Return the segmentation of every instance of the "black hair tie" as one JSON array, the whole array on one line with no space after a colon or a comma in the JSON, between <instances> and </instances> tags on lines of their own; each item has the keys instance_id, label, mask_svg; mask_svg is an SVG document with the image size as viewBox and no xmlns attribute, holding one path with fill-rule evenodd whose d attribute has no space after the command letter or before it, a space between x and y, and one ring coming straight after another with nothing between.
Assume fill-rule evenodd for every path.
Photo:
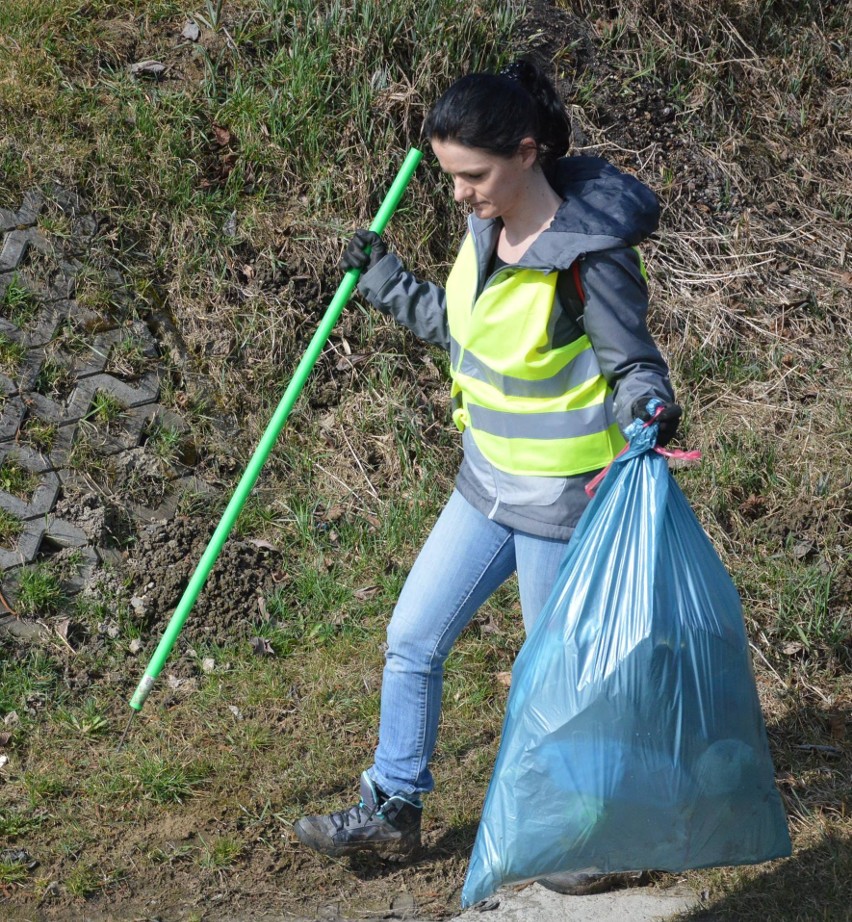
<instances>
[{"instance_id":1,"label":"black hair tie","mask_svg":"<svg viewBox=\"0 0 852 922\"><path fill-rule=\"evenodd\" d=\"M499 75L519 82L524 83L524 79L528 74L528 67L524 61L515 61L500 71Z\"/></svg>"}]
</instances>

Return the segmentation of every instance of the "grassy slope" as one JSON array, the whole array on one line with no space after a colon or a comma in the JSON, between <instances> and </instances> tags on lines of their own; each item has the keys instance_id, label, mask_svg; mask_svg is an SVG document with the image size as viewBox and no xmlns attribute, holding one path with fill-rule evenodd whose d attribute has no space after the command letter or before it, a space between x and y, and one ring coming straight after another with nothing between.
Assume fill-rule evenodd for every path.
<instances>
[{"instance_id":1,"label":"grassy slope","mask_svg":"<svg viewBox=\"0 0 852 922\"><path fill-rule=\"evenodd\" d=\"M117 614L123 633L83 647L72 661L59 649L3 648L0 712L17 712L0 799L0 835L38 855L42 866L25 881L15 866L0 867L13 906L48 897L40 911L63 918L86 898L91 908L155 891L174 909L223 891L228 906L277 906L307 913L332 902L382 913L398 889L410 891L426 915L451 910L495 750L505 692L500 680L520 642L515 594L509 587L484 612L449 662L444 723L436 767L442 793L429 804L430 861L389 875L312 859L286 839L286 825L307 808L333 808L346 798L374 743L383 625L405 570L451 482L458 449L446 419L443 360L379 318L350 308L262 480L263 500L251 503L239 530L286 547L293 580L272 603L274 659L258 659L236 644L181 652L196 689L184 699L163 689L153 696L123 753L112 747L143 662L127 654L135 627L119 587L79 603L73 618L94 637L106 613ZM645 252L652 279L652 323L670 358L687 414L684 442L705 452L704 464L678 476L743 594L759 683L796 846L794 858L775 867L689 875L717 914L756 920L841 918L850 901L849 755L834 761L800 744L843 746L850 705L849 288L846 249L850 213L848 23L839 4L623 2L617 15L595 3L564 1L521 32L568 82L579 143L637 173L660 193L665 207L663 231ZM345 234L367 220L438 88L457 72L497 61L511 25L496 6L396 2L358 5L269 2L207 4L198 46L176 42L187 16L200 10L169 0L79 3L36 1L0 11L0 204L13 208L25 189L54 181L77 188L104 221L99 250L121 266L138 311L169 310L204 386L175 367L175 405L193 405L209 471L223 458L246 460L336 280L334 264ZM423 166L388 236L425 276L439 277L461 224L433 167ZM235 443L224 446L205 419L215 410L243 423ZM149 58L168 66L160 82L131 78L125 67ZM217 664L211 675L197 667L206 656Z\"/></svg>"}]
</instances>

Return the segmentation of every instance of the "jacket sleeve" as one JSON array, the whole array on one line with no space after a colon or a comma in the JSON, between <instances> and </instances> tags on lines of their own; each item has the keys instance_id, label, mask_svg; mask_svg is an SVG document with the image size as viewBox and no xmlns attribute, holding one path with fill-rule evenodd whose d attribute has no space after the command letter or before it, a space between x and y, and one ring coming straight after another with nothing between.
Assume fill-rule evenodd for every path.
<instances>
[{"instance_id":1,"label":"jacket sleeve","mask_svg":"<svg viewBox=\"0 0 852 922\"><path fill-rule=\"evenodd\" d=\"M641 269L640 257L633 248L625 248L588 254L580 263L580 276L585 298L584 327L598 359L602 374L613 389L616 420L623 431L632 421L631 407L635 400L647 396L655 396L667 402L674 400L668 367L647 328L648 290Z\"/></svg>"},{"instance_id":2,"label":"jacket sleeve","mask_svg":"<svg viewBox=\"0 0 852 922\"><path fill-rule=\"evenodd\" d=\"M444 289L432 283L421 281L405 269L395 255L389 253L359 278L358 289L376 309L385 314L392 316L422 339L440 346L448 350L450 341L446 312L446 297Z\"/></svg>"}]
</instances>

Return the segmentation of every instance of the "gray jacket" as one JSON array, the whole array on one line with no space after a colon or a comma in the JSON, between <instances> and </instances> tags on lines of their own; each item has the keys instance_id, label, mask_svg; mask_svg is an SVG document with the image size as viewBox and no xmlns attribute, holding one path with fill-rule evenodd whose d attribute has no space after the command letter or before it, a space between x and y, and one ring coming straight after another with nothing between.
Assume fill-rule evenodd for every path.
<instances>
[{"instance_id":1,"label":"gray jacket","mask_svg":"<svg viewBox=\"0 0 852 922\"><path fill-rule=\"evenodd\" d=\"M674 400L667 366L646 328L648 293L635 246L656 230L660 210L654 193L638 180L596 157L573 157L560 159L554 186L564 200L551 223L516 264L520 267L563 273L557 288L559 301L554 340L556 346L575 339L581 329L588 335L602 372L613 390L616 419L623 430L632 420L631 405L645 395ZM463 435L464 459L455 485L465 498L486 515L504 525L538 536L567 540L588 502L583 488L596 472L570 477L517 476L495 468L481 455L468 429ZM388 254L360 278L358 289L380 311L390 315L425 340L449 349L445 291L441 286L422 281L406 271L396 256ZM499 220L482 220L470 215L467 225L476 242L481 288L488 284L488 268L501 228ZM578 259L584 300L579 297L569 268Z\"/></svg>"}]
</instances>

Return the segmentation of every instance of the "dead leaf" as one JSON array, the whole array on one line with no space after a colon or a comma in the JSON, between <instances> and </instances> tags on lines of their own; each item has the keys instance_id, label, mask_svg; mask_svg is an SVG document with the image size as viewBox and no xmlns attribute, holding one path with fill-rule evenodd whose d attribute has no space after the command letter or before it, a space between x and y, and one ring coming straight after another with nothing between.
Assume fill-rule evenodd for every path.
<instances>
[{"instance_id":1,"label":"dead leaf","mask_svg":"<svg viewBox=\"0 0 852 922\"><path fill-rule=\"evenodd\" d=\"M499 684L500 684L506 687L511 687L511 672L499 672L495 676Z\"/></svg>"},{"instance_id":2,"label":"dead leaf","mask_svg":"<svg viewBox=\"0 0 852 922\"><path fill-rule=\"evenodd\" d=\"M365 354L354 354L341 357L336 363L335 368L338 371L344 371L363 363L366 362L369 356Z\"/></svg>"},{"instance_id":3,"label":"dead leaf","mask_svg":"<svg viewBox=\"0 0 852 922\"><path fill-rule=\"evenodd\" d=\"M239 708L233 705L229 705L228 709L237 721L243 720L243 715Z\"/></svg>"},{"instance_id":4,"label":"dead leaf","mask_svg":"<svg viewBox=\"0 0 852 922\"><path fill-rule=\"evenodd\" d=\"M145 60L130 65L129 70L132 75L138 77L145 77L157 79L165 72L166 66L159 62L152 60Z\"/></svg>"},{"instance_id":5,"label":"dead leaf","mask_svg":"<svg viewBox=\"0 0 852 922\"><path fill-rule=\"evenodd\" d=\"M12 734L8 732L2 732L0 735L0 747L4 747L8 745L12 738Z\"/></svg>"},{"instance_id":6,"label":"dead leaf","mask_svg":"<svg viewBox=\"0 0 852 922\"><path fill-rule=\"evenodd\" d=\"M212 126L215 142L221 146L227 146L231 141L232 136L230 131L225 127L214 124Z\"/></svg>"},{"instance_id":7,"label":"dead leaf","mask_svg":"<svg viewBox=\"0 0 852 922\"><path fill-rule=\"evenodd\" d=\"M372 585L355 590L353 594L356 600L361 601L365 601L371 599L380 591L378 586Z\"/></svg>"},{"instance_id":8,"label":"dead leaf","mask_svg":"<svg viewBox=\"0 0 852 922\"><path fill-rule=\"evenodd\" d=\"M274 650L270 642L266 638L256 637L252 637L250 643L254 654L260 656L274 656Z\"/></svg>"},{"instance_id":9,"label":"dead leaf","mask_svg":"<svg viewBox=\"0 0 852 922\"><path fill-rule=\"evenodd\" d=\"M788 656L793 656L798 654L804 649L804 645L802 643L795 641L791 641L784 645L782 652Z\"/></svg>"},{"instance_id":10,"label":"dead leaf","mask_svg":"<svg viewBox=\"0 0 852 922\"><path fill-rule=\"evenodd\" d=\"M181 33L181 37L189 41L194 42L198 41L200 34L200 29L196 23L189 21L185 25Z\"/></svg>"},{"instance_id":11,"label":"dead leaf","mask_svg":"<svg viewBox=\"0 0 852 922\"><path fill-rule=\"evenodd\" d=\"M792 553L795 558L799 560L803 560L813 553L815 549L814 545L808 541L801 541L794 546Z\"/></svg>"},{"instance_id":12,"label":"dead leaf","mask_svg":"<svg viewBox=\"0 0 852 922\"><path fill-rule=\"evenodd\" d=\"M270 550L277 553L281 553L281 549L273 544L263 539L250 539L249 543L259 548Z\"/></svg>"},{"instance_id":13,"label":"dead leaf","mask_svg":"<svg viewBox=\"0 0 852 922\"><path fill-rule=\"evenodd\" d=\"M835 740L844 740L846 735L846 719L844 714L840 713L832 713L828 715L828 721L831 738Z\"/></svg>"}]
</instances>

